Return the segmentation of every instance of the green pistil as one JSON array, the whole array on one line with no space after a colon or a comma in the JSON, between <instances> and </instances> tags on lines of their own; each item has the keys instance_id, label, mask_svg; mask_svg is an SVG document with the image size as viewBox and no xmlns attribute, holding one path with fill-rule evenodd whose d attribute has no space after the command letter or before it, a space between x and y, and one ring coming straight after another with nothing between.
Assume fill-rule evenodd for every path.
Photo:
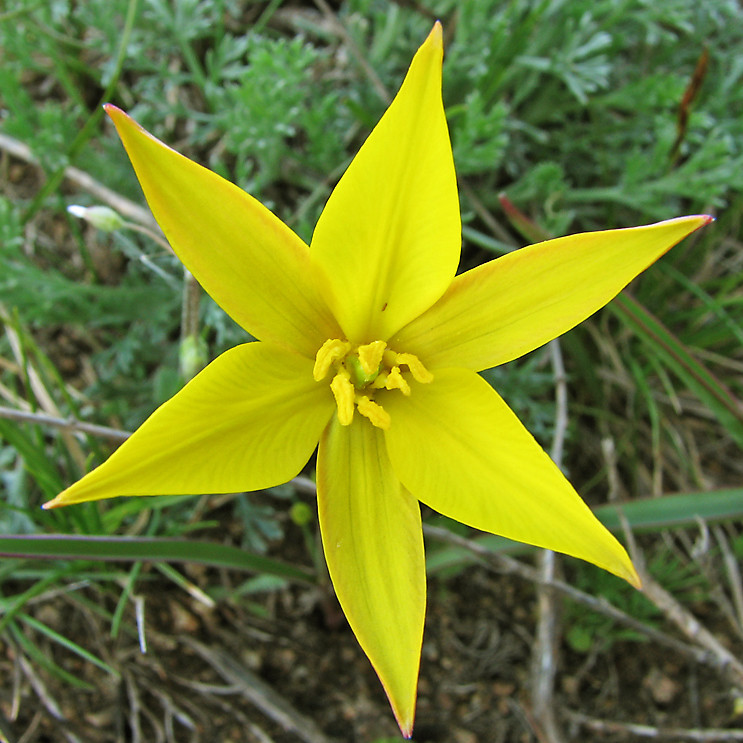
<instances>
[{"instance_id":1,"label":"green pistil","mask_svg":"<svg viewBox=\"0 0 743 743\"><path fill-rule=\"evenodd\" d=\"M363 389L375 380L380 372L381 366L371 373L367 373L363 368L357 356L348 356L345 361L345 365L350 374L352 382L356 389Z\"/></svg>"}]
</instances>

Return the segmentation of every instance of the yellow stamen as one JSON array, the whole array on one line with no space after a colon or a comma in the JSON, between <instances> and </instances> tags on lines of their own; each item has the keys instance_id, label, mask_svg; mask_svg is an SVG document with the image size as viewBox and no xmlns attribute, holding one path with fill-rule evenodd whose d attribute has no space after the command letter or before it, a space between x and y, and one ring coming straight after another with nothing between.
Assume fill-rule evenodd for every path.
<instances>
[{"instance_id":1,"label":"yellow stamen","mask_svg":"<svg viewBox=\"0 0 743 743\"><path fill-rule=\"evenodd\" d=\"M400 353L396 355L396 363L399 365L407 365L415 380L421 383L431 383L434 378L433 374L426 369L417 356L409 353Z\"/></svg>"},{"instance_id":2,"label":"yellow stamen","mask_svg":"<svg viewBox=\"0 0 743 743\"><path fill-rule=\"evenodd\" d=\"M355 389L350 380L350 373L343 367L333 379L330 386L336 401L338 412L338 419L341 424L345 426L350 425L353 420Z\"/></svg>"},{"instance_id":3,"label":"yellow stamen","mask_svg":"<svg viewBox=\"0 0 743 743\"><path fill-rule=\"evenodd\" d=\"M351 344L346 341L342 341L338 339L328 339L317 352L313 372L313 377L315 381L320 381L325 378L333 363L344 358L351 348Z\"/></svg>"},{"instance_id":4,"label":"yellow stamen","mask_svg":"<svg viewBox=\"0 0 743 743\"><path fill-rule=\"evenodd\" d=\"M394 366L387 376L385 382L385 388L389 390L398 389L406 396L410 396L411 392L410 387L408 383L402 375L398 366Z\"/></svg>"},{"instance_id":5,"label":"yellow stamen","mask_svg":"<svg viewBox=\"0 0 743 743\"><path fill-rule=\"evenodd\" d=\"M380 365L386 346L386 341L378 340L371 343L364 345L358 347L357 352L358 358L363 369L368 376L376 373Z\"/></svg>"},{"instance_id":6,"label":"yellow stamen","mask_svg":"<svg viewBox=\"0 0 743 743\"><path fill-rule=\"evenodd\" d=\"M363 415L369 419L373 425L381 429L386 430L390 429L391 420L389 415L382 406L373 401L365 395L361 395L356 398L356 403L359 413Z\"/></svg>"},{"instance_id":7,"label":"yellow stamen","mask_svg":"<svg viewBox=\"0 0 743 743\"><path fill-rule=\"evenodd\" d=\"M373 389L381 389L385 388L386 384L386 380L389 374L390 373L383 369L369 386Z\"/></svg>"},{"instance_id":8,"label":"yellow stamen","mask_svg":"<svg viewBox=\"0 0 743 743\"><path fill-rule=\"evenodd\" d=\"M352 424L355 408L375 426L387 431L391 424L390 416L380 404L373 400L376 390L400 391L404 396L411 396L411 377L419 383L430 383L434 378L415 354L396 352L388 348L386 341L380 340L357 346L346 340L328 339L317 352L313 372L314 379L319 382L331 373L332 379L330 385L337 407L338 421L345 426Z\"/></svg>"}]
</instances>

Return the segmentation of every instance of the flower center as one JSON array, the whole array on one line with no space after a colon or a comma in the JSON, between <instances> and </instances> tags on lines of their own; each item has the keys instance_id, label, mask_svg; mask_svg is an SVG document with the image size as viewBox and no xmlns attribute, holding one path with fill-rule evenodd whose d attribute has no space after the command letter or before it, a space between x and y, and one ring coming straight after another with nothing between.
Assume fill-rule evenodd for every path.
<instances>
[{"instance_id":1,"label":"flower center","mask_svg":"<svg viewBox=\"0 0 743 743\"><path fill-rule=\"evenodd\" d=\"M407 397L411 392L408 375L417 382L426 383L433 381L433 374L429 372L415 355L407 353L398 353L388 348L386 342L381 340L354 347L350 342L337 339L328 339L317 352L313 373L315 381L322 381L332 369L333 375L330 385L337 404L339 422L346 426L352 423L355 408L374 425L386 431L390 426L390 416L379 403L374 401L374 393L379 390L398 390Z\"/></svg>"}]
</instances>

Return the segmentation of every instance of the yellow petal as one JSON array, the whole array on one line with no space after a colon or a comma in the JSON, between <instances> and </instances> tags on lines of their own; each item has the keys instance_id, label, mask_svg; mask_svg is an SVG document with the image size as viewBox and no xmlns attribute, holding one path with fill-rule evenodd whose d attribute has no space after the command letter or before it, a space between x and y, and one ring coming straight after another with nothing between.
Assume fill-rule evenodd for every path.
<instances>
[{"instance_id":1,"label":"yellow petal","mask_svg":"<svg viewBox=\"0 0 743 743\"><path fill-rule=\"evenodd\" d=\"M321 439L317 465L319 519L328 569L341 606L360 644L372 663L386 691L403 734L409 736L412 732L426 600L425 567L419 503L401 486L390 465L381 431L357 415L349 426L341 426L335 417Z\"/></svg>"},{"instance_id":2,"label":"yellow petal","mask_svg":"<svg viewBox=\"0 0 743 743\"><path fill-rule=\"evenodd\" d=\"M257 338L286 345L312 358L326 338L339 336L338 327L311 279L308 248L301 239L259 202L233 184L177 153L152 136L119 109L109 105L106 109L116 126L152 211L177 255L215 301L237 322Z\"/></svg>"},{"instance_id":3,"label":"yellow petal","mask_svg":"<svg viewBox=\"0 0 743 743\"><path fill-rule=\"evenodd\" d=\"M307 462L335 408L329 386L316 383L312 377L312 361L275 345L258 342L235 347L216 359L169 401L156 410L132 436L104 463L45 505L46 508L124 495L195 494L237 492L274 486L293 478Z\"/></svg>"},{"instance_id":4,"label":"yellow petal","mask_svg":"<svg viewBox=\"0 0 743 743\"><path fill-rule=\"evenodd\" d=\"M397 475L412 494L442 514L473 527L523 542L565 553L589 561L637 585L639 581L625 550L597 519L554 464L495 391L476 373L463 369L440 369L430 385L413 384L410 397L388 393L383 402L393 422L385 435L391 461Z\"/></svg>"},{"instance_id":5,"label":"yellow petal","mask_svg":"<svg viewBox=\"0 0 743 743\"><path fill-rule=\"evenodd\" d=\"M385 339L434 303L442 295L455 273L461 248L461 230L455 171L441 96L442 34L438 23L415 56L398 95L362 147L333 192L317 224L311 246L311 257L320 282L326 286L326 298L348 339L358 344Z\"/></svg>"},{"instance_id":6,"label":"yellow petal","mask_svg":"<svg viewBox=\"0 0 743 743\"><path fill-rule=\"evenodd\" d=\"M571 235L530 246L513 252L458 276L444 295L435 305L400 331L391 343L420 357L428 367L454 366L480 370L498 365L523 355L574 327L612 299L638 274L679 241L712 219L706 216L691 216L642 227Z\"/></svg>"}]
</instances>

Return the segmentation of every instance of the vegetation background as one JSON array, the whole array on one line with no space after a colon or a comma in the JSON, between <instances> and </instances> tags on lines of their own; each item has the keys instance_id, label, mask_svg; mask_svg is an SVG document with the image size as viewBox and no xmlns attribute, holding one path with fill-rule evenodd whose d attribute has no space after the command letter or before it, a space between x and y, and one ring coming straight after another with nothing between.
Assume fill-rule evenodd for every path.
<instances>
[{"instance_id":1,"label":"vegetation background","mask_svg":"<svg viewBox=\"0 0 743 743\"><path fill-rule=\"evenodd\" d=\"M381 688L334 604L319 552L312 488L313 465L288 486L256 494L111 501L42 512L38 506L93 466L204 363L247 337L208 297L200 295L151 224L131 166L99 104L112 101L173 147L244 187L308 240L325 199L398 86L413 54L438 17L445 29L444 97L459 177L464 227L463 269L549 235L636 225L689 213L714 213L718 221L670 252L606 309L546 348L486 374L609 526L630 542L647 575L643 594L584 564L527 553L426 513L430 595L415 741L691 740L743 740L743 590L741 583L743 488L743 316L741 218L743 199L743 7L733 0L421 0L328 2L224 0L6 0L0 3L0 398L0 676L0 741L383 741L397 734ZM116 207L123 220L96 226L66 211L71 205Z\"/></svg>"}]
</instances>

